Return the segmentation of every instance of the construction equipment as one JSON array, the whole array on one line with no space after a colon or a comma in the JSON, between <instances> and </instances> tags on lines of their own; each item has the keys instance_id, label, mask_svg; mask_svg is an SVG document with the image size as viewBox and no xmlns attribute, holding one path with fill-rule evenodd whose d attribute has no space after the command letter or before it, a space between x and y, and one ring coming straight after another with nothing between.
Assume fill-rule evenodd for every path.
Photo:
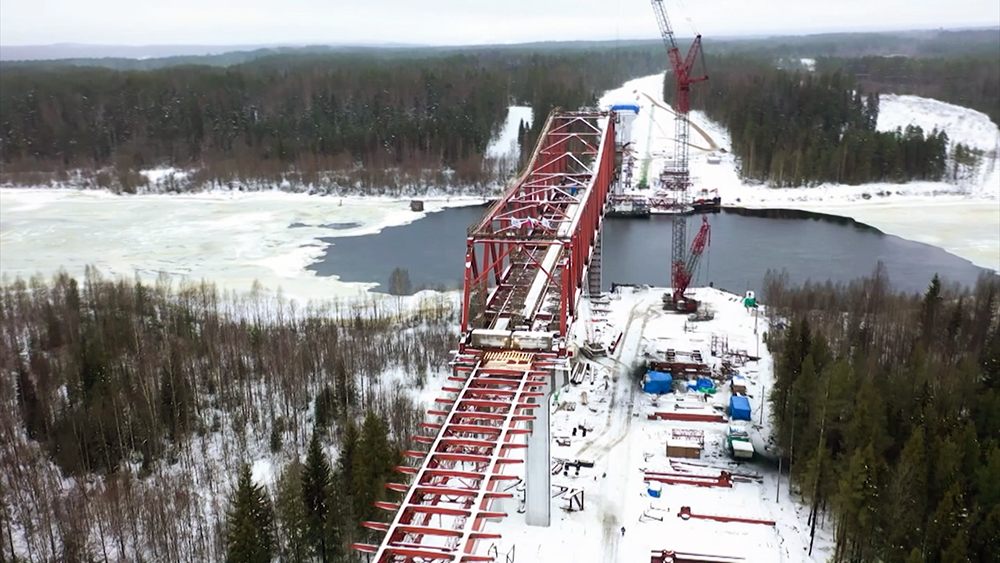
<instances>
[{"instance_id":1,"label":"construction equipment","mask_svg":"<svg viewBox=\"0 0 1000 563\"><path fill-rule=\"evenodd\" d=\"M702 224L692 242L690 250L685 261L682 255L673 257L671 268L672 291L668 299L664 297L664 309L688 313L696 312L698 308L698 301L684 295L690 285L694 272L706 247L710 244L710 235L711 231L707 216L702 216ZM674 238L678 236L677 223L685 224L687 216L679 215L674 218ZM682 232L686 230L683 226Z\"/></svg>"},{"instance_id":2,"label":"construction equipment","mask_svg":"<svg viewBox=\"0 0 1000 563\"><path fill-rule=\"evenodd\" d=\"M697 308L686 304L680 306L684 299L683 291L690 282L691 274L684 257L686 242L686 218L683 212L687 207L688 189L691 185L689 167L689 139L690 124L688 115L690 108L690 92L691 84L707 80L707 74L691 76L697 58L701 57L704 70L704 58L701 49L701 35L697 34L686 56L682 59L671 24L661 0L651 0L652 5L668 55L676 86L676 95L674 100L675 120L674 159L661 172L661 181L664 188L677 194L679 213L673 218L672 239L671 271L674 303L678 305L674 309L690 313ZM707 220L703 222L702 231L707 229Z\"/></svg>"}]
</instances>

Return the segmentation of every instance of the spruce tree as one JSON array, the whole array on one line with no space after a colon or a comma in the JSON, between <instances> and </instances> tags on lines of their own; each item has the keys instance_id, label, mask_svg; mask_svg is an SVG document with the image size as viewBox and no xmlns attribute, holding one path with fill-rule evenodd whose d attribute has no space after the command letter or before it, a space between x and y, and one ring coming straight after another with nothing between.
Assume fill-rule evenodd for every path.
<instances>
[{"instance_id":1,"label":"spruce tree","mask_svg":"<svg viewBox=\"0 0 1000 563\"><path fill-rule=\"evenodd\" d=\"M305 521L305 508L302 497L302 481L303 467L300 461L294 459L284 470L278 484L276 503L276 510L281 532L281 559L290 563L303 563L307 559L308 549Z\"/></svg>"},{"instance_id":2,"label":"spruce tree","mask_svg":"<svg viewBox=\"0 0 1000 563\"><path fill-rule=\"evenodd\" d=\"M395 455L388 441L387 431L384 422L370 409L367 414L361 430L360 442L357 447L351 489L355 514L359 521L370 520L375 517L374 503L383 497L383 486L393 469L395 461Z\"/></svg>"},{"instance_id":3,"label":"spruce tree","mask_svg":"<svg viewBox=\"0 0 1000 563\"><path fill-rule=\"evenodd\" d=\"M305 521L306 539L314 555L320 558L324 563L328 563L339 555L340 545L336 524L333 520L332 475L330 466L321 448L318 433L314 430L308 449L306 461L302 470L301 485L302 500L305 510Z\"/></svg>"},{"instance_id":4,"label":"spruce tree","mask_svg":"<svg viewBox=\"0 0 1000 563\"><path fill-rule=\"evenodd\" d=\"M228 516L226 539L228 563L270 563L275 544L274 521L271 503L263 488L253 483L249 465L245 464L240 469L236 490L232 500L232 506Z\"/></svg>"}]
</instances>

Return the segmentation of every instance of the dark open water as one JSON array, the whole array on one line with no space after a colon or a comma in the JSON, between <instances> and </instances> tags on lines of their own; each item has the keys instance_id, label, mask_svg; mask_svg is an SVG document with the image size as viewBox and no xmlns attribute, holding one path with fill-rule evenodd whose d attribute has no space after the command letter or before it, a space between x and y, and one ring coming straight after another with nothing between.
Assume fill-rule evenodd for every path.
<instances>
[{"instance_id":1,"label":"dark open water","mask_svg":"<svg viewBox=\"0 0 1000 563\"><path fill-rule=\"evenodd\" d=\"M871 273L880 260L884 263L895 288L911 292L923 292L936 272L944 279L972 286L984 269L936 247L885 234L849 219L791 211L753 211L737 210L710 215L711 241L692 285L701 286L713 282L715 286L741 293L746 289L760 290L767 269L787 270L793 284L808 280L845 282ZM322 260L309 267L320 275L339 275L343 281L380 282L376 291L385 291L391 273L396 267L407 268L414 290L424 287L454 289L461 287L466 246L466 228L485 213L483 206L446 209L411 224L387 228L378 234L324 239L332 243ZM671 216L654 216L648 219L607 218L604 230L604 284L607 289L613 282L669 286ZM702 216L688 217L689 240L699 228Z\"/></svg>"}]
</instances>

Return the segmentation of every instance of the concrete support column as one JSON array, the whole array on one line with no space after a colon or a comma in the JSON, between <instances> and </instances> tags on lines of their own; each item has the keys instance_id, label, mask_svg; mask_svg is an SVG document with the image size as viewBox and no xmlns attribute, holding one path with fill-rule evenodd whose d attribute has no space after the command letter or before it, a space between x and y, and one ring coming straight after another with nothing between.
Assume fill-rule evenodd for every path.
<instances>
[{"instance_id":1,"label":"concrete support column","mask_svg":"<svg viewBox=\"0 0 1000 563\"><path fill-rule=\"evenodd\" d=\"M529 428L533 431L528 435L525 465L525 513L526 523L531 526L549 527L551 519L551 505L550 492L551 488L550 429L550 399L552 388L551 378L542 390L544 395L538 398L539 407L531 410L536 419L529 422Z\"/></svg>"}]
</instances>

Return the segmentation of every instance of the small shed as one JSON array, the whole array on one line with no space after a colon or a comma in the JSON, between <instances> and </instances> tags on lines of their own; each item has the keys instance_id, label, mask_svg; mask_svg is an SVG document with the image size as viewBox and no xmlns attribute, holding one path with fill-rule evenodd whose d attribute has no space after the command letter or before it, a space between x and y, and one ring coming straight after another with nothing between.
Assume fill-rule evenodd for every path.
<instances>
[{"instance_id":1,"label":"small shed","mask_svg":"<svg viewBox=\"0 0 1000 563\"><path fill-rule=\"evenodd\" d=\"M747 392L746 383L746 377L738 375L733 375L731 382L732 392L735 394L744 394Z\"/></svg>"},{"instance_id":2,"label":"small shed","mask_svg":"<svg viewBox=\"0 0 1000 563\"><path fill-rule=\"evenodd\" d=\"M424 211L424 205L423 201L419 200L411 200L410 205L411 211L418 212Z\"/></svg>"},{"instance_id":3,"label":"small shed","mask_svg":"<svg viewBox=\"0 0 1000 563\"><path fill-rule=\"evenodd\" d=\"M734 439L730 441L730 445L733 457L739 459L752 459L754 455L754 447L749 441Z\"/></svg>"},{"instance_id":4,"label":"small shed","mask_svg":"<svg viewBox=\"0 0 1000 563\"><path fill-rule=\"evenodd\" d=\"M730 400L730 415L733 420L751 420L751 410L749 400L744 396L733 395Z\"/></svg>"},{"instance_id":5,"label":"small shed","mask_svg":"<svg viewBox=\"0 0 1000 563\"><path fill-rule=\"evenodd\" d=\"M700 430L690 429L678 429L674 428L666 441L666 455L670 457L677 457L699 459L704 445L704 432Z\"/></svg>"},{"instance_id":6,"label":"small shed","mask_svg":"<svg viewBox=\"0 0 1000 563\"><path fill-rule=\"evenodd\" d=\"M644 379L644 384L643 389L646 393L659 394L669 393L671 391L673 380L671 373L656 371L648 371Z\"/></svg>"}]
</instances>

